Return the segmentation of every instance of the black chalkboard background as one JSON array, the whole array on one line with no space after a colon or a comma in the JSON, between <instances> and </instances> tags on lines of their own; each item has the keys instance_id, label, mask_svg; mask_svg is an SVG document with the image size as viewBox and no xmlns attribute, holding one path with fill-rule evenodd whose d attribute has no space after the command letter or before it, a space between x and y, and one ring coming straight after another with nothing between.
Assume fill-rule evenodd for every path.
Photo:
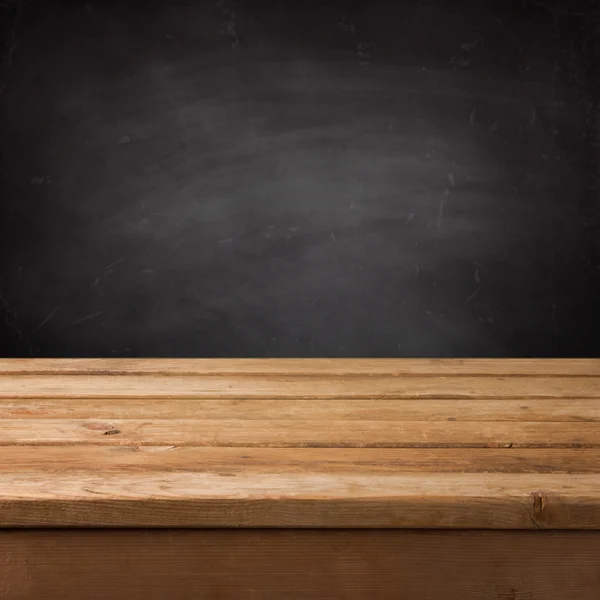
<instances>
[{"instance_id":1,"label":"black chalkboard background","mask_svg":"<svg viewBox=\"0 0 600 600\"><path fill-rule=\"evenodd\" d=\"M331 2L220 1L22 2L5 2L0 127L2 186L0 261L1 354L5 356L60 357L345 357L563 357L600 356L598 187L599 175L598 13L591 2L361 1Z\"/></svg>"}]
</instances>

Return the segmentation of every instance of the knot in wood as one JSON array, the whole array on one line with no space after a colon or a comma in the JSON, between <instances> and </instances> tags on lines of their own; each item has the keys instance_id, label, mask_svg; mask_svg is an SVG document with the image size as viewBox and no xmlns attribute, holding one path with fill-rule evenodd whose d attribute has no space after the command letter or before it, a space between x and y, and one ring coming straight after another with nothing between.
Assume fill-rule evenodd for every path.
<instances>
[{"instance_id":1,"label":"knot in wood","mask_svg":"<svg viewBox=\"0 0 600 600\"><path fill-rule=\"evenodd\" d=\"M548 501L548 497L542 492L533 492L533 500L532 519L535 525L539 527L544 527L549 525L550 517L550 513Z\"/></svg>"}]
</instances>

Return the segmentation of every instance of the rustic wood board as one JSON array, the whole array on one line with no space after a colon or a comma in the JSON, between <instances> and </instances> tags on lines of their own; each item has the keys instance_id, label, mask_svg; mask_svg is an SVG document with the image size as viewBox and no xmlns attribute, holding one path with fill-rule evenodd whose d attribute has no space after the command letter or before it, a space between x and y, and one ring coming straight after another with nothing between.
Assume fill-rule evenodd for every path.
<instances>
[{"instance_id":1,"label":"rustic wood board","mask_svg":"<svg viewBox=\"0 0 600 600\"><path fill-rule=\"evenodd\" d=\"M110 360L0 360L0 527L369 528L519 529L600 529L600 360Z\"/></svg>"},{"instance_id":2,"label":"rustic wood board","mask_svg":"<svg viewBox=\"0 0 600 600\"><path fill-rule=\"evenodd\" d=\"M467 531L339 530L136 530L0 531L0 598L59 600L168 600L232 600L251 599L272 600L401 600L406 599L457 600L597 600L600 592L600 532Z\"/></svg>"}]
</instances>

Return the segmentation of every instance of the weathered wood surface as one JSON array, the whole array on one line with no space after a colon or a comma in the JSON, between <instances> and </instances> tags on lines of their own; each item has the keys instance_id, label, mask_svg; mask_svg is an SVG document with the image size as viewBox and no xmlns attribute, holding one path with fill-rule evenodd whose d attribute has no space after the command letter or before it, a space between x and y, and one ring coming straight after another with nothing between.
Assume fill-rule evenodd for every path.
<instances>
[{"instance_id":1,"label":"weathered wood surface","mask_svg":"<svg viewBox=\"0 0 600 600\"><path fill-rule=\"evenodd\" d=\"M600 360L494 360L123 360L0 360L0 526L184 527L387 528L600 529Z\"/></svg>"},{"instance_id":2,"label":"weathered wood surface","mask_svg":"<svg viewBox=\"0 0 600 600\"><path fill-rule=\"evenodd\" d=\"M58 600L166 600L237 600L242 599L285 600L391 600L408 599L451 600L598 600L600 585L600 532L465 531L221 530L136 530L0 531L0 598Z\"/></svg>"}]
</instances>

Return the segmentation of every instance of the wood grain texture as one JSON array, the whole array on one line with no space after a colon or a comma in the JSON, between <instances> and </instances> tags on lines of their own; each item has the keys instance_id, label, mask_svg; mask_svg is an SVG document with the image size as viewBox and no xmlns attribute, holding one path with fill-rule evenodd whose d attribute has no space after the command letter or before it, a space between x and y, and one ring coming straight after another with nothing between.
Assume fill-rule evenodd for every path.
<instances>
[{"instance_id":1,"label":"wood grain texture","mask_svg":"<svg viewBox=\"0 0 600 600\"><path fill-rule=\"evenodd\" d=\"M0 498L0 527L104 527L367 528L506 529L600 529L600 477L596 474L574 475L569 474L423 473L375 475L358 471L339 474L312 472L286 474L221 472L217 473L167 472L149 474L104 472L67 474L28 473L2 474L2 494Z\"/></svg>"},{"instance_id":2,"label":"wood grain texture","mask_svg":"<svg viewBox=\"0 0 600 600\"><path fill-rule=\"evenodd\" d=\"M95 473L170 473L175 472L198 473L220 473L224 476L247 473L286 474L294 476L305 473L360 473L368 475L390 475L404 473L507 473L558 474L600 474L600 449L593 448L571 449L544 448L536 449L502 449L426 448L390 449L362 448L356 449L254 448L148 446L79 446L76 453L70 446L0 446L0 474L49 473L61 475Z\"/></svg>"},{"instance_id":3,"label":"wood grain texture","mask_svg":"<svg viewBox=\"0 0 600 600\"><path fill-rule=\"evenodd\" d=\"M492 399L497 398L587 398L600 399L600 377L498 376L479 377L415 376L341 376L337 375L291 376L265 376L260 374L224 375L64 375L18 375L0 376L0 398L100 398L108 396L123 399L144 397L149 398L296 398L369 398L375 400L398 398Z\"/></svg>"},{"instance_id":4,"label":"wood grain texture","mask_svg":"<svg viewBox=\"0 0 600 600\"><path fill-rule=\"evenodd\" d=\"M596 399L538 399L534 402L526 402L526 399L509 398L479 402L457 399L398 399L388 398L383 402L375 402L371 399L331 398L326 401L315 399L290 400L285 398L269 399L248 398L244 399L136 398L119 399L111 398L34 398L28 399L0 398L0 419L97 419L99 414L104 419L230 419L241 416L247 420L263 420L267 417L274 420L369 421L383 420L394 421L491 421L564 422L600 422L600 402Z\"/></svg>"},{"instance_id":5,"label":"wood grain texture","mask_svg":"<svg viewBox=\"0 0 600 600\"><path fill-rule=\"evenodd\" d=\"M380 600L416 599L441 600L596 600L600 595L600 532L450 531L421 531L225 530L17 531L0 531L0 597L9 600L40 598L47 600L127 600L141 598L145 600L229 600L250 599L273 600L362 600L369 598Z\"/></svg>"},{"instance_id":6,"label":"wood grain texture","mask_svg":"<svg viewBox=\"0 0 600 600\"><path fill-rule=\"evenodd\" d=\"M600 529L600 361L263 360L245 361L100 360L0 361L0 527L86 527L381 528Z\"/></svg>"},{"instance_id":7,"label":"wood grain texture","mask_svg":"<svg viewBox=\"0 0 600 600\"><path fill-rule=\"evenodd\" d=\"M600 427L595 422L565 422L560 424L545 422L523 422L485 421L481 422L391 421L253 420L240 418L226 420L180 419L126 420L8 419L0 420L0 445L64 445L110 445L121 444L134 445L264 447L280 448L293 447L325 448L416 447L600 447Z\"/></svg>"},{"instance_id":8,"label":"wood grain texture","mask_svg":"<svg viewBox=\"0 0 600 600\"><path fill-rule=\"evenodd\" d=\"M596 359L506 359L500 360L478 359L279 359L34 359L0 359L0 373L11 375L28 374L49 375L68 374L85 375L122 374L183 375L221 375L225 374L242 375L359 376L363 375L378 376L420 375L431 376L529 376L587 376L600 377L600 361Z\"/></svg>"}]
</instances>

